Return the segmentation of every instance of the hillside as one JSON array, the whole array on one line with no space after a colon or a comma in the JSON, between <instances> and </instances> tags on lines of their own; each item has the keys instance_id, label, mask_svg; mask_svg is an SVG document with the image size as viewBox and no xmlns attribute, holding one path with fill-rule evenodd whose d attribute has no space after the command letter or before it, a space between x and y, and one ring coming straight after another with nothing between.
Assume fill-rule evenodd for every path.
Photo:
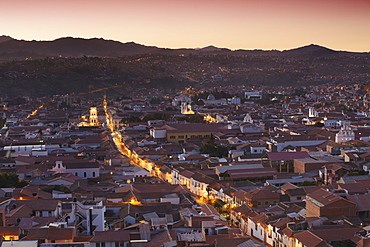
<instances>
[{"instance_id":1,"label":"hillside","mask_svg":"<svg viewBox=\"0 0 370 247\"><path fill-rule=\"evenodd\" d=\"M255 85L300 86L315 84L370 84L370 53L354 53L332 50L321 46L311 45L285 51L240 50L234 51L227 49L210 46L200 49L179 49L175 50L144 46L132 42L128 43L99 39L87 39L63 38L53 41L21 41L2 36L0 40L0 58L5 61L0 64L0 85L7 90L0 91L0 96L10 96L23 95L40 96L58 94L96 92L103 90L111 90L116 94L122 94L129 87L148 89L159 88L170 90L178 90L187 86L202 87L211 87L219 85Z\"/></svg>"},{"instance_id":2,"label":"hillside","mask_svg":"<svg viewBox=\"0 0 370 247\"><path fill-rule=\"evenodd\" d=\"M316 45L310 45L289 50L283 51L279 51L273 50L269 51L257 50L239 50L233 51L229 49L216 47L211 45L200 49L168 49L142 45L132 42L124 43L117 41L94 38L88 39L67 37L58 39L51 41L33 41L17 40L7 36L0 36L0 60L7 61L17 59L22 60L30 57L34 58L59 57L57 56L68 57L97 56L98 57L118 57L134 55L147 54L176 55L182 54L186 55L191 54L219 54L242 55L275 55L302 56L307 55L312 56L319 56L332 54L337 52L330 49ZM341 52L342 56L346 52Z\"/></svg>"}]
</instances>

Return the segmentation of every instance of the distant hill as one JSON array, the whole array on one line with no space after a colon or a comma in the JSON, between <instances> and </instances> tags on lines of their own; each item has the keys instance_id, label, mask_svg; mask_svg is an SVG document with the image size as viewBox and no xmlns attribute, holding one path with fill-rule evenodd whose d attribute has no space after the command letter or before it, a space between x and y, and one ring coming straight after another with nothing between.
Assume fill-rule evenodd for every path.
<instances>
[{"instance_id":1,"label":"distant hill","mask_svg":"<svg viewBox=\"0 0 370 247\"><path fill-rule=\"evenodd\" d=\"M356 83L361 85L370 83L369 79L370 63L370 53L357 53L333 50L317 45L310 45L284 51L272 50L232 50L211 45L203 48L193 49L169 49L143 45L132 42L124 43L96 38L88 39L66 37L51 41L31 41L17 40L7 36L0 36L0 87L6 89L0 91L0 97L21 95L40 96L60 94L94 94L106 91L119 97L131 91L137 90L141 92L155 88L166 90L180 90L189 86L201 89L229 85L305 86L307 85Z\"/></svg>"},{"instance_id":2,"label":"distant hill","mask_svg":"<svg viewBox=\"0 0 370 247\"><path fill-rule=\"evenodd\" d=\"M239 50L233 51L226 48L220 48L213 46L209 46L197 49L169 49L143 45L132 42L124 43L117 41L107 40L100 38L94 38L88 39L67 37L58 39L51 41L33 41L17 40L7 36L0 36L0 60L6 60L23 59L31 57L36 59L40 58L61 56L64 57L80 57L85 56L108 57L119 57L132 55L149 54L160 54L165 55L188 54L217 53L215 54L252 55L274 55L303 56L319 56L337 53L338 52L318 45L310 45L290 50L282 51L272 50L268 51L260 50Z\"/></svg>"},{"instance_id":3,"label":"distant hill","mask_svg":"<svg viewBox=\"0 0 370 247\"><path fill-rule=\"evenodd\" d=\"M282 53L286 55L303 56L322 56L335 54L338 52L331 49L321 46L313 44L312 44L310 45L309 45L293 49L283 51Z\"/></svg>"},{"instance_id":4,"label":"distant hill","mask_svg":"<svg viewBox=\"0 0 370 247\"><path fill-rule=\"evenodd\" d=\"M12 38L8 36L3 35L1 36L0 37L0 43L7 41L12 40Z\"/></svg>"}]
</instances>

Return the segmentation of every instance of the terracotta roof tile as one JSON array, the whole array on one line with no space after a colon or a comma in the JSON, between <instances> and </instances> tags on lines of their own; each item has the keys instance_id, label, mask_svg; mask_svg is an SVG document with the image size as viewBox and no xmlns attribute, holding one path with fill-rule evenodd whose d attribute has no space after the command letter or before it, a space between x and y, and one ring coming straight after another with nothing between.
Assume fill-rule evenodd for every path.
<instances>
[{"instance_id":1,"label":"terracotta roof tile","mask_svg":"<svg viewBox=\"0 0 370 247\"><path fill-rule=\"evenodd\" d=\"M255 189L246 193L246 198L254 200L255 199L278 199L280 198L280 194L276 192L273 192L269 190L265 189L261 189L257 188L258 189Z\"/></svg>"},{"instance_id":2,"label":"terracotta roof tile","mask_svg":"<svg viewBox=\"0 0 370 247\"><path fill-rule=\"evenodd\" d=\"M324 205L329 205L335 202L342 201L342 200L355 205L355 204L335 194L324 189L319 189L314 192L307 195L307 197L309 197Z\"/></svg>"},{"instance_id":3,"label":"terracotta roof tile","mask_svg":"<svg viewBox=\"0 0 370 247\"><path fill-rule=\"evenodd\" d=\"M164 246L164 243L174 241L178 240L177 239L176 231L172 230L166 230L157 234L152 235L152 237L151 241L145 246L150 247L160 247Z\"/></svg>"},{"instance_id":4,"label":"terracotta roof tile","mask_svg":"<svg viewBox=\"0 0 370 247\"><path fill-rule=\"evenodd\" d=\"M75 229L73 228L33 228L29 229L26 239L42 240L47 239L52 241L55 240L73 240L74 236Z\"/></svg>"},{"instance_id":5,"label":"terracotta roof tile","mask_svg":"<svg viewBox=\"0 0 370 247\"><path fill-rule=\"evenodd\" d=\"M21 231L20 227L16 226L0 226L0 236L8 235L19 236L21 233Z\"/></svg>"},{"instance_id":6,"label":"terracotta roof tile","mask_svg":"<svg viewBox=\"0 0 370 247\"><path fill-rule=\"evenodd\" d=\"M95 230L94 235L90 241L91 242L114 242L129 241L130 239L130 231L126 230L110 230L108 231L96 231Z\"/></svg>"},{"instance_id":7,"label":"terracotta roof tile","mask_svg":"<svg viewBox=\"0 0 370 247\"><path fill-rule=\"evenodd\" d=\"M322 239L311 232L309 231L302 231L304 232L299 232L294 235L295 238L301 243L305 246L308 247L328 246L331 246L328 244Z\"/></svg>"},{"instance_id":8,"label":"terracotta roof tile","mask_svg":"<svg viewBox=\"0 0 370 247\"><path fill-rule=\"evenodd\" d=\"M281 161L281 160L285 161L297 159L308 158L310 157L308 153L306 152L271 152L267 153L268 156L271 161Z\"/></svg>"},{"instance_id":9,"label":"terracotta roof tile","mask_svg":"<svg viewBox=\"0 0 370 247\"><path fill-rule=\"evenodd\" d=\"M347 190L349 194L364 194L368 192L367 188L361 183L347 183L345 184L338 184L338 188Z\"/></svg>"}]
</instances>

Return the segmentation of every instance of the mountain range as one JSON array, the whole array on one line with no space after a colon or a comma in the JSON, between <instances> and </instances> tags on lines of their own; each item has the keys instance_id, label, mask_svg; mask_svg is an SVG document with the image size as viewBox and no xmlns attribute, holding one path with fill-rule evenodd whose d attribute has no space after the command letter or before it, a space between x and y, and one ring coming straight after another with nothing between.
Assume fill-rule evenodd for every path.
<instances>
[{"instance_id":1,"label":"mountain range","mask_svg":"<svg viewBox=\"0 0 370 247\"><path fill-rule=\"evenodd\" d=\"M131 42L124 43L117 41L107 40L100 38L94 38L88 39L67 37L61 38L51 41L27 41L14 39L8 36L0 36L0 60L6 60L23 59L31 57L35 59L49 57L54 57L58 56L67 57L80 57L84 56L105 57L119 57L132 55L149 54L174 55L205 54L222 54L245 55L273 55L296 56L318 56L340 54L364 54L358 53L332 50L328 48L312 44L294 49L281 51L275 50L232 50L225 48L220 48L213 46L208 46L203 48L193 49L188 48L180 49L159 48L154 46L147 46Z\"/></svg>"},{"instance_id":2,"label":"mountain range","mask_svg":"<svg viewBox=\"0 0 370 247\"><path fill-rule=\"evenodd\" d=\"M143 45L132 42L124 43L96 38L89 39L75 38L70 37L57 39L53 41L31 41L17 40L7 36L0 36L0 86L6 90L0 90L0 96L17 96L21 95L40 96L72 93L92 95L103 90L118 97L138 91L140 93L156 88L160 90L179 90L191 86L201 90L219 86L238 85L261 86L287 86L304 87L308 85L328 84L332 85L359 84L369 84L370 58L370 53L359 53L333 50L328 48L313 44L293 49L281 51L275 50L233 50L211 46L194 49L169 49Z\"/></svg>"}]
</instances>

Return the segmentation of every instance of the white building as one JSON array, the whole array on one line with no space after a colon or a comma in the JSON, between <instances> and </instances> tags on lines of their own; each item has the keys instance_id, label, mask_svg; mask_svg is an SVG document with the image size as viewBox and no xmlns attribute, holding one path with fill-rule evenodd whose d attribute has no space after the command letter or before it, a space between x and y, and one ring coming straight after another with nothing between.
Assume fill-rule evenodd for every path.
<instances>
[{"instance_id":1,"label":"white building","mask_svg":"<svg viewBox=\"0 0 370 247\"><path fill-rule=\"evenodd\" d=\"M173 106L177 106L182 105L182 103L192 104L190 103L192 102L191 98L185 95L180 95L178 96L177 96L173 99L172 104Z\"/></svg>"},{"instance_id":2,"label":"white building","mask_svg":"<svg viewBox=\"0 0 370 247\"><path fill-rule=\"evenodd\" d=\"M250 92L245 92L245 98L250 99L262 99L262 95L263 95L262 91L248 91Z\"/></svg>"},{"instance_id":3,"label":"white building","mask_svg":"<svg viewBox=\"0 0 370 247\"><path fill-rule=\"evenodd\" d=\"M350 128L350 124L346 122L347 123L343 123L343 125L340 131L336 134L335 138L335 142L339 143L346 142L353 140L355 140L355 135L354 131Z\"/></svg>"},{"instance_id":4,"label":"white building","mask_svg":"<svg viewBox=\"0 0 370 247\"><path fill-rule=\"evenodd\" d=\"M58 173L70 173L76 176L83 178L94 178L99 177L100 173L99 172L100 164L96 162L82 162L64 163L61 161L56 161L55 165L49 170Z\"/></svg>"},{"instance_id":5,"label":"white building","mask_svg":"<svg viewBox=\"0 0 370 247\"><path fill-rule=\"evenodd\" d=\"M67 216L68 222L66 223L76 222L77 227L80 233L88 235L93 235L94 231L106 231L104 216L105 215L106 207L104 206L102 201L86 201L82 202L72 202L72 212Z\"/></svg>"}]
</instances>

